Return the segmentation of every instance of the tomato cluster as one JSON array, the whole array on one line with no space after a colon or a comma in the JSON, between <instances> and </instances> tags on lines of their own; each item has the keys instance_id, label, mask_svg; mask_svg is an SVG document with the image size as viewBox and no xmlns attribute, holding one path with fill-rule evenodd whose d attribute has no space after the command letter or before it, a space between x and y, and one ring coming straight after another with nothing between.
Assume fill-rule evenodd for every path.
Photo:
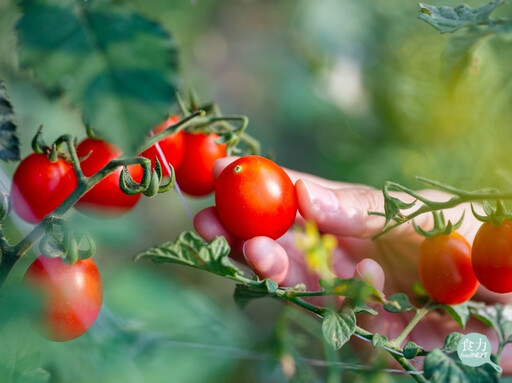
<instances>
[{"instance_id":1,"label":"tomato cluster","mask_svg":"<svg viewBox=\"0 0 512 383\"><path fill-rule=\"evenodd\" d=\"M78 261L72 265L65 264L61 258L50 258L41 255L26 272L25 282L42 294L43 307L40 317L40 327L48 338L59 341L71 340L81 335L93 324L101 308L102 296L101 277L92 259ZM13 209L19 217L29 223L36 224L62 204L78 186L78 177L69 159L58 151L49 157L50 148L42 147L44 153L33 153L21 161L14 174L12 188ZM162 165L163 176L169 176L167 163L176 169L177 179L183 191L191 196L205 196L214 190L213 164L218 158L226 156L226 144L216 143L219 136L214 133L190 132L178 130L141 153L142 157L150 159L154 168L157 157ZM123 192L119 183L122 168L118 168L85 192L74 206L81 211L98 213L109 216L119 216L131 210L140 198L140 194L130 195ZM122 156L120 148L104 140L90 137L78 143L76 150L84 176L91 177L100 171L111 161ZM180 121L178 116L171 116L154 128L151 134L157 134ZM140 183L143 177L143 168L138 165L130 165L127 170L134 181Z\"/></svg>"},{"instance_id":2,"label":"tomato cluster","mask_svg":"<svg viewBox=\"0 0 512 383\"><path fill-rule=\"evenodd\" d=\"M460 234L454 232L448 235L439 234L424 240L420 248L418 263L418 269L421 282L429 296L440 303L451 304L460 304L471 298L480 284L492 292L501 293L507 293L512 292L512 221L506 220L499 224L488 222L483 223L474 238L472 247Z\"/></svg>"}]
</instances>

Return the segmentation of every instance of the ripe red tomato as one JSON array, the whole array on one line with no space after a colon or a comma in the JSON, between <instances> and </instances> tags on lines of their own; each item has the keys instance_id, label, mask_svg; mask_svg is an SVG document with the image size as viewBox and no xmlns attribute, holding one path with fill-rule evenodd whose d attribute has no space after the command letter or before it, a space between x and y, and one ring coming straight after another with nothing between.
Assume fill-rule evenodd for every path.
<instances>
[{"instance_id":1,"label":"ripe red tomato","mask_svg":"<svg viewBox=\"0 0 512 383\"><path fill-rule=\"evenodd\" d=\"M476 235L473 242L472 259L473 270L478 280L483 286L492 291L499 293L505 293L512 292L512 221L504 221L501 225L497 226L490 222L483 223Z\"/></svg>"},{"instance_id":2,"label":"ripe red tomato","mask_svg":"<svg viewBox=\"0 0 512 383\"><path fill-rule=\"evenodd\" d=\"M425 239L422 243L420 248L418 262L418 269L421 282L431 298L440 303L452 305L463 303L473 296L478 286L478 282L473 271L471 264L471 245L459 233L453 232L448 235L439 234Z\"/></svg>"},{"instance_id":3,"label":"ripe red tomato","mask_svg":"<svg viewBox=\"0 0 512 383\"><path fill-rule=\"evenodd\" d=\"M141 156L151 160L153 169L155 166L155 159L157 156L162 166L162 172L164 176L170 176L164 163L171 163L174 169L178 168L182 161L184 153L185 139L185 134L183 130L181 130L161 140L158 143L165 158L164 160L155 145L152 146L141 153ZM156 126L153 130L153 134L158 134L166 129L170 126L179 122L179 116L172 115L165 121Z\"/></svg>"},{"instance_id":4,"label":"ripe red tomato","mask_svg":"<svg viewBox=\"0 0 512 383\"><path fill-rule=\"evenodd\" d=\"M289 177L283 169L273 162L260 156L251 155L239 158L224 169L218 177L215 188L215 199L217 212L221 220L228 230L241 239L248 239L258 236L265 236L275 239L283 235L291 226L295 220L297 209L297 198L295 188Z\"/></svg>"},{"instance_id":5,"label":"ripe red tomato","mask_svg":"<svg viewBox=\"0 0 512 383\"><path fill-rule=\"evenodd\" d=\"M13 200L13 208L17 215L27 222L35 224L39 223L45 216L57 208L73 191L76 187L78 183L76 175L73 166L62 158L58 158L56 162L51 162L45 154L32 153L20 162L13 176L13 182L11 195Z\"/></svg>"},{"instance_id":6,"label":"ripe red tomato","mask_svg":"<svg viewBox=\"0 0 512 383\"><path fill-rule=\"evenodd\" d=\"M119 178L122 169L120 167L111 173L83 195L75 206L80 210L91 210L109 215L116 216L124 214L133 208L140 198L140 194L132 195L128 195L123 192L119 185ZM81 165L84 175L88 177L94 175L104 167L108 162L121 156L122 152L117 146L103 140L87 138L78 145L76 150L79 158L83 158ZM137 165L132 165L127 167L131 175L136 182L142 181L143 171L141 166Z\"/></svg>"},{"instance_id":7,"label":"ripe red tomato","mask_svg":"<svg viewBox=\"0 0 512 383\"><path fill-rule=\"evenodd\" d=\"M219 137L216 133L207 134L201 133L191 133L185 132L185 151L182 163L176 170L176 176L177 182L181 190L187 194L193 196L203 196L212 192L215 187L215 180L213 176L213 166L215 161L220 158L226 156L226 144L219 144L215 142Z\"/></svg>"},{"instance_id":8,"label":"ripe red tomato","mask_svg":"<svg viewBox=\"0 0 512 383\"><path fill-rule=\"evenodd\" d=\"M42 306L39 321L42 333L50 339L57 341L67 341L78 337L85 333L92 325L96 319L101 309L103 295L101 277L93 259L81 260L72 265L66 265L61 258L50 258L43 256L39 256L28 269L23 281L36 292L41 294L42 300Z\"/></svg>"}]
</instances>

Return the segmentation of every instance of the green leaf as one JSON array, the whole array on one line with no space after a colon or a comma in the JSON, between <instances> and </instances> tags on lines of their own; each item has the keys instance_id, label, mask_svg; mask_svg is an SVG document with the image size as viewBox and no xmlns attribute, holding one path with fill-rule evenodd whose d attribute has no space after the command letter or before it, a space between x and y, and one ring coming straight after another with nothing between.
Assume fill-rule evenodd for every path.
<instances>
[{"instance_id":1,"label":"green leaf","mask_svg":"<svg viewBox=\"0 0 512 383\"><path fill-rule=\"evenodd\" d=\"M241 275L244 273L232 263L228 257L230 252L230 248L224 237L217 237L209 242L205 242L199 235L194 232L184 232L173 242L164 243L163 245L151 248L137 255L134 260L145 259L149 259L158 264L165 263L175 263L192 267L208 271L223 276L230 276Z\"/></svg>"},{"instance_id":2,"label":"green leaf","mask_svg":"<svg viewBox=\"0 0 512 383\"><path fill-rule=\"evenodd\" d=\"M374 348L381 348L387 345L388 339L386 336L381 335L377 333L375 333L372 338L372 344Z\"/></svg>"},{"instance_id":3,"label":"green leaf","mask_svg":"<svg viewBox=\"0 0 512 383\"><path fill-rule=\"evenodd\" d=\"M19 140L16 134L16 130L17 126L14 120L14 111L12 105L9 100L3 81L0 80L0 159L5 161L12 160L20 160Z\"/></svg>"},{"instance_id":4,"label":"green leaf","mask_svg":"<svg viewBox=\"0 0 512 383\"><path fill-rule=\"evenodd\" d=\"M499 382L499 374L488 364L476 368L464 365L459 361L456 353L445 354L441 349L434 349L425 357L424 371L425 377L433 382L438 383L482 382L490 383Z\"/></svg>"},{"instance_id":5,"label":"green leaf","mask_svg":"<svg viewBox=\"0 0 512 383\"><path fill-rule=\"evenodd\" d=\"M350 338L354 334L356 326L356 321L354 311L345 307L339 314L331 310L326 310L326 313L323 318L322 329L323 335L327 342L329 344L336 349L340 349Z\"/></svg>"},{"instance_id":6,"label":"green leaf","mask_svg":"<svg viewBox=\"0 0 512 383\"><path fill-rule=\"evenodd\" d=\"M457 323L461 328L464 328L470 316L469 309L467 303L462 303L464 304L454 305L441 305L446 311Z\"/></svg>"},{"instance_id":7,"label":"green leaf","mask_svg":"<svg viewBox=\"0 0 512 383\"><path fill-rule=\"evenodd\" d=\"M411 304L407 295L403 293L392 294L388 299L388 303L384 304L384 309L389 312L394 313L399 313L411 310L416 310L416 308Z\"/></svg>"},{"instance_id":8,"label":"green leaf","mask_svg":"<svg viewBox=\"0 0 512 383\"><path fill-rule=\"evenodd\" d=\"M365 304L361 304L359 305L355 305L353 308L354 313L357 314L363 313L362 314L378 315L378 312Z\"/></svg>"},{"instance_id":9,"label":"green leaf","mask_svg":"<svg viewBox=\"0 0 512 383\"><path fill-rule=\"evenodd\" d=\"M447 353L455 353L457 350L458 345L464 334L456 332L451 332L445 339L444 345L443 347L443 351Z\"/></svg>"},{"instance_id":10,"label":"green leaf","mask_svg":"<svg viewBox=\"0 0 512 383\"><path fill-rule=\"evenodd\" d=\"M498 335L500 341L506 340L512 333L512 305L496 305L488 306L481 304L468 302L471 315L472 315L488 326L494 329Z\"/></svg>"},{"instance_id":11,"label":"green leaf","mask_svg":"<svg viewBox=\"0 0 512 383\"><path fill-rule=\"evenodd\" d=\"M361 280L353 278L348 279L334 278L332 279L319 281L322 289L330 294L338 296L343 296L353 300L356 306L360 305L372 298L378 301L384 301L384 294L371 285Z\"/></svg>"},{"instance_id":12,"label":"green leaf","mask_svg":"<svg viewBox=\"0 0 512 383\"><path fill-rule=\"evenodd\" d=\"M453 87L457 84L472 60L474 51L477 49L480 44L484 42L486 38L490 36L490 34L488 30L481 28L473 28L457 34L450 38L442 54L441 78Z\"/></svg>"},{"instance_id":13,"label":"green leaf","mask_svg":"<svg viewBox=\"0 0 512 383\"><path fill-rule=\"evenodd\" d=\"M39 338L24 320L15 319L6 324L0 331L0 336L2 347L0 347L0 375L2 383L44 383L49 382L50 374L42 368L42 350Z\"/></svg>"},{"instance_id":14,"label":"green leaf","mask_svg":"<svg viewBox=\"0 0 512 383\"><path fill-rule=\"evenodd\" d=\"M34 74L41 88L50 97L65 96L71 104L80 108L86 121L106 138L122 147L128 154L132 154L147 134L151 127L165 118L168 110L175 101L177 70L177 54L174 40L161 25L146 18L126 4L104 0L86 1L48 0L21 0L22 15L17 25L20 46L19 55L21 66Z\"/></svg>"},{"instance_id":15,"label":"green leaf","mask_svg":"<svg viewBox=\"0 0 512 383\"><path fill-rule=\"evenodd\" d=\"M419 346L414 342L410 341L404 346L403 351L404 357L408 359L412 359L416 357L422 348Z\"/></svg>"},{"instance_id":16,"label":"green leaf","mask_svg":"<svg viewBox=\"0 0 512 383\"><path fill-rule=\"evenodd\" d=\"M238 284L235 289L234 296L235 301L238 306L242 309L252 300L266 297L275 297L275 293L278 288L278 284L274 281L269 279L265 279L257 285L246 285Z\"/></svg>"},{"instance_id":17,"label":"green leaf","mask_svg":"<svg viewBox=\"0 0 512 383\"><path fill-rule=\"evenodd\" d=\"M477 8L472 8L465 4L461 4L454 8L445 6L436 6L420 3L420 14L419 18L431 25L441 33L449 33L454 32L462 28L474 25L488 21L491 13L497 8L506 3L502 0L496 0Z\"/></svg>"}]
</instances>

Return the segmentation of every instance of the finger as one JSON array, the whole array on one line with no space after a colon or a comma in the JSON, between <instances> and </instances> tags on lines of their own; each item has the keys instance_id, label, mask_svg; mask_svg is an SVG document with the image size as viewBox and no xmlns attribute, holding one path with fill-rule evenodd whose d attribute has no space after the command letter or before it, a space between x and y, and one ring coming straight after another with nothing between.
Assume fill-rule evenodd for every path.
<instances>
[{"instance_id":1,"label":"finger","mask_svg":"<svg viewBox=\"0 0 512 383\"><path fill-rule=\"evenodd\" d=\"M356 278L364 281L376 288L377 290L382 291L384 287L385 277L384 271L378 263L372 259L366 258L359 262L356 266L354 272L354 278Z\"/></svg>"},{"instance_id":2,"label":"finger","mask_svg":"<svg viewBox=\"0 0 512 383\"><path fill-rule=\"evenodd\" d=\"M344 237L367 238L372 237L382 232L385 222L385 218L378 215L368 215L370 211L384 212L384 199L382 191L376 189L355 187L339 189L333 189L305 179L299 179L296 184L299 212L305 219L313 221L321 231ZM389 240L409 234L418 237L410 221L399 226L386 235ZM422 214L414 219L414 223L429 231L433 226L433 219L431 214ZM436 201L445 201L450 198L446 193L430 190L420 192L426 197ZM466 207L459 207L446 210L446 218L454 221L453 217L459 218ZM412 202L414 198L405 193L394 193L393 196L405 202ZM401 212L406 215L419 207L415 206L410 209Z\"/></svg>"},{"instance_id":3,"label":"finger","mask_svg":"<svg viewBox=\"0 0 512 383\"><path fill-rule=\"evenodd\" d=\"M340 236L363 237L370 237L382 231L385 221L383 217L377 216L369 216L367 211L382 211L384 204L382 192L373 189L363 188L332 189L304 179L299 179L296 184L299 212L305 218L314 222L321 231Z\"/></svg>"},{"instance_id":4,"label":"finger","mask_svg":"<svg viewBox=\"0 0 512 383\"><path fill-rule=\"evenodd\" d=\"M286 281L289 271L290 264L288 255L283 247L270 238L261 236L259 237L255 237L246 241L243 247L243 253L248 264L261 279L270 278L282 286Z\"/></svg>"},{"instance_id":5,"label":"finger","mask_svg":"<svg viewBox=\"0 0 512 383\"><path fill-rule=\"evenodd\" d=\"M294 184L300 179L304 179L309 180L325 187L342 189L343 188L352 188L354 187L366 189L371 189L370 187L365 185L359 184L355 184L338 181L329 180L316 176L310 174L297 171L286 168L283 168L286 172ZM213 172L214 178L217 178L224 168L228 165L240 157L234 156L229 156L227 157L221 158L216 161L213 168Z\"/></svg>"},{"instance_id":6,"label":"finger","mask_svg":"<svg viewBox=\"0 0 512 383\"><path fill-rule=\"evenodd\" d=\"M225 237L232 250L232 254L241 255L242 253L242 241L229 232L223 225L218 215L214 206L203 209L194 216L193 223L195 229L205 240L210 241L216 237L221 236Z\"/></svg>"},{"instance_id":7,"label":"finger","mask_svg":"<svg viewBox=\"0 0 512 383\"><path fill-rule=\"evenodd\" d=\"M224 168L234 161L240 157L232 156L227 156L229 157L225 157L217 159L214 164L213 169L213 175L216 180Z\"/></svg>"}]
</instances>

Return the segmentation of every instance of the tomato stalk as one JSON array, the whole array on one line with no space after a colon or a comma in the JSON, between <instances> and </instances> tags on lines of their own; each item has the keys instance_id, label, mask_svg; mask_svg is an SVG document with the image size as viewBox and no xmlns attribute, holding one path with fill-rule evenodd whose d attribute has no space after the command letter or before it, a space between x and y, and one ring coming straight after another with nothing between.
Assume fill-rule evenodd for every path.
<instances>
[{"instance_id":1,"label":"tomato stalk","mask_svg":"<svg viewBox=\"0 0 512 383\"><path fill-rule=\"evenodd\" d=\"M390 343L399 347L404 342L406 338L414 328L421 320L430 310L431 301L429 301L424 307L416 311L414 316L408 324L402 331L394 340L390 341Z\"/></svg>"},{"instance_id":2,"label":"tomato stalk","mask_svg":"<svg viewBox=\"0 0 512 383\"><path fill-rule=\"evenodd\" d=\"M199 110L183 118L183 119L159 133L153 135L148 138L144 143L137 151L137 153L141 153L152 146L156 143L176 132L184 129L189 126L191 126L193 122L201 124L204 119L205 113L203 110Z\"/></svg>"},{"instance_id":3,"label":"tomato stalk","mask_svg":"<svg viewBox=\"0 0 512 383\"><path fill-rule=\"evenodd\" d=\"M103 179L119 167L125 167L131 165L139 165L143 168L145 173L151 178L156 178L151 172L151 161L142 157L119 159L112 160L102 169L90 177L84 176L81 168L74 141L70 135L63 135L57 139L54 145L59 146L64 143L67 145L68 153L78 180L77 186L74 190L55 210L45 217L22 239L18 243L13 245L9 244L3 232L0 227L0 249L2 257L0 263L0 287L2 286L16 262L22 256L44 235L46 226L53 220L58 219L74 206L81 197ZM151 186L155 187L154 182L150 180L147 186L137 190L143 193ZM168 190L170 185L168 184L162 186L156 185L157 191L163 191ZM161 182L161 174L157 178ZM173 132L165 132L169 134ZM173 179L171 176L171 183Z\"/></svg>"},{"instance_id":4,"label":"tomato stalk","mask_svg":"<svg viewBox=\"0 0 512 383\"><path fill-rule=\"evenodd\" d=\"M439 190L449 193L454 195L449 200L441 202L431 200L412 190L398 183L388 181L384 184L383 191L385 199L387 205L394 207L383 213L371 211L367 214L385 217L388 222L392 220L395 222L388 225L378 234L373 237L374 240L380 237L399 226L414 219L422 214L449 209L465 203L486 201L491 200L512 200L512 191L502 193L495 189L481 189L470 191L460 189L422 177L416 177L416 179ZM416 200L412 203L406 203L396 198L391 197L389 193L391 190L403 192L411 196ZM403 214L401 209L412 208L416 201L420 201L423 204L415 210L408 214Z\"/></svg>"},{"instance_id":5,"label":"tomato stalk","mask_svg":"<svg viewBox=\"0 0 512 383\"><path fill-rule=\"evenodd\" d=\"M400 346L411 331L429 311L430 303L427 303L422 309L418 310L414 318L398 337L395 340L384 342L381 347L386 350L416 381L423 383L429 382L404 356L404 351ZM317 306L302 299L302 297L309 297L330 296L335 295L331 292L327 291L299 292L284 288L278 288L274 293L276 297L283 299L315 315L320 318L323 318L328 310L325 308ZM372 342L374 334L356 325L354 332L355 336L368 342ZM240 275L234 276L225 276L225 277L243 284L258 287L260 282L245 277ZM420 349L417 355L422 356L426 355L427 351Z\"/></svg>"}]
</instances>

